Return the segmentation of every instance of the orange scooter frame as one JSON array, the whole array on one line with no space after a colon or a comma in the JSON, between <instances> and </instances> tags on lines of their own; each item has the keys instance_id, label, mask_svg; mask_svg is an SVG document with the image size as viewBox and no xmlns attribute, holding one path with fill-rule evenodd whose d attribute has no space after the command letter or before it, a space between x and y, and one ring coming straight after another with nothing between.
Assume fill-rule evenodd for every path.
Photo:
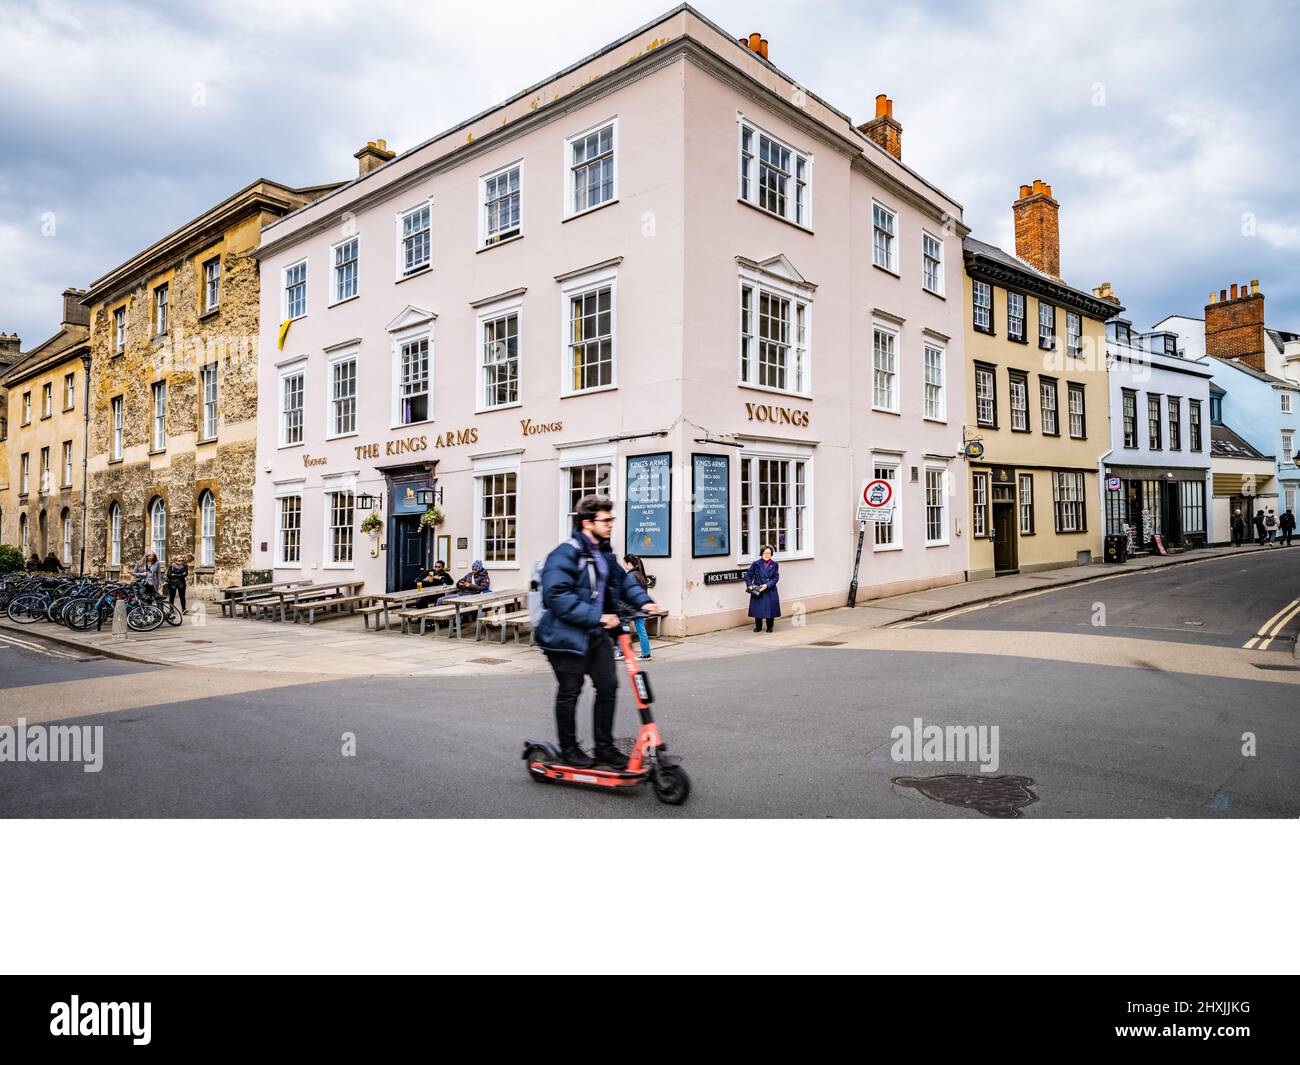
<instances>
[{"instance_id":1,"label":"orange scooter frame","mask_svg":"<svg viewBox=\"0 0 1300 1065\"><path fill-rule=\"evenodd\" d=\"M647 615L637 613L624 616L618 640L626 670L642 724L625 770L573 767L561 761L559 751L550 742L525 740L522 757L533 780L542 783L563 783L600 789L619 790L639 787L649 779L659 800L672 806L686 802L691 787L689 778L676 760L669 757L651 709L654 700L648 674L638 668L632 645L628 622Z\"/></svg>"}]
</instances>

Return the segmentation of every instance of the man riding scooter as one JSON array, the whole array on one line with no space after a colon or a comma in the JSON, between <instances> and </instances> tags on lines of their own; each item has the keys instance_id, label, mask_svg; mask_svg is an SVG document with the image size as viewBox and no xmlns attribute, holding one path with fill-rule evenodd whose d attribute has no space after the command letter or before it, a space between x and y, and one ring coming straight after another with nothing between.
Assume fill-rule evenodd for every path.
<instances>
[{"instance_id":1,"label":"man riding scooter","mask_svg":"<svg viewBox=\"0 0 1300 1065\"><path fill-rule=\"evenodd\" d=\"M536 641L548 657L558 681L555 711L563 762L576 768L590 768L599 763L620 771L627 768L628 758L614 746L613 727L617 686L612 633L620 627L618 612L620 602L650 613L665 613L666 609L654 604L636 579L620 565L609 544L614 519L612 500L595 495L582 498L577 504L573 536L550 552L544 564L541 579L544 613L536 629ZM586 676L590 677L596 692L593 717L595 743L594 758L586 754L577 741L576 704Z\"/></svg>"}]
</instances>

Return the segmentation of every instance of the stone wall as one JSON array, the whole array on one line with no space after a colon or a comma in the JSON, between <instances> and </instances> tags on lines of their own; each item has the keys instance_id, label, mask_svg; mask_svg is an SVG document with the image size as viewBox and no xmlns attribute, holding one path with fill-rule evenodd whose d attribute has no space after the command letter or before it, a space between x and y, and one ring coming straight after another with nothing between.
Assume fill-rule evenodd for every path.
<instances>
[{"instance_id":1,"label":"stone wall","mask_svg":"<svg viewBox=\"0 0 1300 1065\"><path fill-rule=\"evenodd\" d=\"M247 253L256 243L259 218L252 218L216 243L138 281L128 295L119 294L93 308L92 343L91 471L92 513L89 554L93 571L108 570L109 508L115 501L122 509L122 566L128 568L142 557L150 537L149 508L154 498L163 498L167 508L167 554L189 556L196 585L237 583L251 555L253 481L255 473L259 263ZM214 441L199 440L202 423L201 369L216 363L218 378L218 430ZM216 565L199 569L200 498L211 491L216 505ZM166 448L152 451L152 384L167 381ZM203 263L220 255L222 282L220 305L215 312L202 313ZM167 335L154 336L154 290L163 282L168 283L169 325ZM124 397L123 460L112 462L112 398ZM113 310L126 304L127 335L124 353L115 354Z\"/></svg>"}]
</instances>

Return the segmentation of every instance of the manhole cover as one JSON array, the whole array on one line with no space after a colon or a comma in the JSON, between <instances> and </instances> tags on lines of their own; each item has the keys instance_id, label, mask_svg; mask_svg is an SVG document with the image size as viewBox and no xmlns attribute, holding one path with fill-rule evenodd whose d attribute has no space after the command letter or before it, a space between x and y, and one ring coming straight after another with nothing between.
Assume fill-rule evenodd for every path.
<instances>
[{"instance_id":1,"label":"manhole cover","mask_svg":"<svg viewBox=\"0 0 1300 1065\"><path fill-rule=\"evenodd\" d=\"M500 664L509 664L509 660L492 658L477 658L468 660L470 664L497 665Z\"/></svg>"},{"instance_id":2,"label":"manhole cover","mask_svg":"<svg viewBox=\"0 0 1300 1065\"><path fill-rule=\"evenodd\" d=\"M1021 776L985 776L974 774L947 774L930 777L901 777L892 779L894 784L915 789L928 798L950 805L974 809L985 816L1012 818L1020 817L1020 808L1037 801L1038 797L1032 790L1034 780Z\"/></svg>"},{"instance_id":3,"label":"manhole cover","mask_svg":"<svg viewBox=\"0 0 1300 1065\"><path fill-rule=\"evenodd\" d=\"M204 639L192 639L184 641L188 644L210 644L212 641Z\"/></svg>"},{"instance_id":4,"label":"manhole cover","mask_svg":"<svg viewBox=\"0 0 1300 1065\"><path fill-rule=\"evenodd\" d=\"M815 641L809 644L809 646L820 647L827 647L842 646L844 641L825 640L820 641Z\"/></svg>"},{"instance_id":5,"label":"manhole cover","mask_svg":"<svg viewBox=\"0 0 1300 1065\"><path fill-rule=\"evenodd\" d=\"M1255 668L1272 671L1279 671L1300 672L1300 666L1289 665L1285 664L1263 664L1255 663Z\"/></svg>"}]
</instances>

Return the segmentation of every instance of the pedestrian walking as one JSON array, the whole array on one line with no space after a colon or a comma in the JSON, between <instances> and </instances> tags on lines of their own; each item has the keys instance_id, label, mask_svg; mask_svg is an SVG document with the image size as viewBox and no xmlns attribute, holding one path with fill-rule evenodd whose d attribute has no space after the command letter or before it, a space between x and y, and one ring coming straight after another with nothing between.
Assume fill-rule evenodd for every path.
<instances>
[{"instance_id":1,"label":"pedestrian walking","mask_svg":"<svg viewBox=\"0 0 1300 1065\"><path fill-rule=\"evenodd\" d=\"M1256 514L1252 521L1256 536L1256 541L1259 546L1263 546L1266 541L1266 529L1264 512L1261 508Z\"/></svg>"},{"instance_id":2,"label":"pedestrian walking","mask_svg":"<svg viewBox=\"0 0 1300 1065\"><path fill-rule=\"evenodd\" d=\"M1244 542L1246 534L1246 523L1244 518L1240 509L1237 509L1234 514L1231 525L1232 531L1232 540L1233 546L1242 546Z\"/></svg>"},{"instance_id":3,"label":"pedestrian walking","mask_svg":"<svg viewBox=\"0 0 1300 1065\"><path fill-rule=\"evenodd\" d=\"M185 555L177 555L167 567L165 580L168 605L174 605L175 598L179 595L180 601L180 609L182 614L187 613L187 605L186 598L188 574L188 561Z\"/></svg>"},{"instance_id":4,"label":"pedestrian walking","mask_svg":"<svg viewBox=\"0 0 1300 1065\"><path fill-rule=\"evenodd\" d=\"M1273 511L1269 509L1266 514L1264 521L1268 543L1272 546L1280 546L1275 541L1277 526L1277 519Z\"/></svg>"},{"instance_id":5,"label":"pedestrian walking","mask_svg":"<svg viewBox=\"0 0 1300 1065\"><path fill-rule=\"evenodd\" d=\"M620 603L652 613L663 613L629 571L621 568L609 542L612 531L614 503L605 496L584 496L576 506L574 535L551 551L541 568L542 614L536 629L536 641L546 654L557 679L555 715L562 760L571 767L590 768L598 762L618 771L626 769L629 760L614 745L613 725L616 707L617 675L614 666L612 632L620 627L619 611ZM587 676L596 690L593 712L594 757L581 749L576 728L576 704Z\"/></svg>"},{"instance_id":6,"label":"pedestrian walking","mask_svg":"<svg viewBox=\"0 0 1300 1065\"><path fill-rule=\"evenodd\" d=\"M161 586L162 577L161 568L156 554L150 551L132 571L133 578L137 581L148 585L153 592L157 593Z\"/></svg>"},{"instance_id":7,"label":"pedestrian walking","mask_svg":"<svg viewBox=\"0 0 1300 1065\"><path fill-rule=\"evenodd\" d=\"M1292 510L1288 508L1283 514L1279 520L1279 526L1283 542L1283 546L1292 546L1292 541L1296 526L1296 519Z\"/></svg>"},{"instance_id":8,"label":"pedestrian walking","mask_svg":"<svg viewBox=\"0 0 1300 1065\"><path fill-rule=\"evenodd\" d=\"M754 632L761 632L765 620L767 633L772 633L775 619L781 615L781 608L777 585L779 581L779 565L774 558L774 548L770 545L763 545L759 559L752 562L745 575L745 585L751 596L747 615L755 621Z\"/></svg>"},{"instance_id":9,"label":"pedestrian walking","mask_svg":"<svg viewBox=\"0 0 1300 1065\"><path fill-rule=\"evenodd\" d=\"M630 573L640 587L648 591L651 583L645 569L643 560L637 555L629 554L624 556L623 563L625 570ZM652 659L651 648L644 618L636 618L633 623L640 646L640 651L636 657L640 660L648 660ZM622 659L621 647L615 647L615 659Z\"/></svg>"}]
</instances>

